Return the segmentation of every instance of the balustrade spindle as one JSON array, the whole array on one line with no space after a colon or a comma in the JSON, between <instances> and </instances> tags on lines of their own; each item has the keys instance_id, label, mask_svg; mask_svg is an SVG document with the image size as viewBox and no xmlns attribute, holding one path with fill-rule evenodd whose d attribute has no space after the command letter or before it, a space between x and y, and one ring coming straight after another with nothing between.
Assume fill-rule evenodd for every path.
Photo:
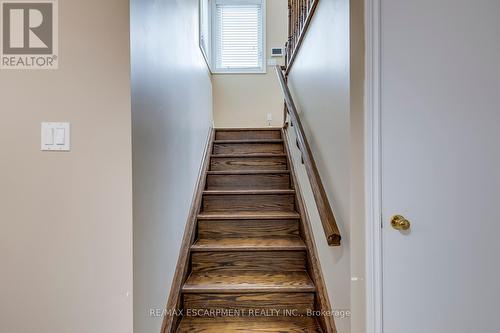
<instances>
[{"instance_id":1,"label":"balustrade spindle","mask_svg":"<svg viewBox=\"0 0 500 333\"><path fill-rule=\"evenodd\" d=\"M287 66L287 70L291 67L309 24L319 0L288 0L288 39L285 45L285 62Z\"/></svg>"}]
</instances>

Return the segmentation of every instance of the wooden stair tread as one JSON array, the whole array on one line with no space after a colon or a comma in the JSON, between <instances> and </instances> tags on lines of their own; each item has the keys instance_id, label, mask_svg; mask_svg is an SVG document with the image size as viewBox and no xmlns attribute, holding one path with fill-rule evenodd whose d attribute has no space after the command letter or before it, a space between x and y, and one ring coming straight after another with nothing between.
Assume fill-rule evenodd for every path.
<instances>
[{"instance_id":1,"label":"wooden stair tread","mask_svg":"<svg viewBox=\"0 0 500 333\"><path fill-rule=\"evenodd\" d=\"M257 158L255 157L262 158L268 158L281 157L285 157L288 155L284 154L274 154L264 153L260 153L258 154L251 154L253 155L245 154L212 154L211 157L214 158Z\"/></svg>"},{"instance_id":2,"label":"wooden stair tread","mask_svg":"<svg viewBox=\"0 0 500 333\"><path fill-rule=\"evenodd\" d=\"M208 195L244 195L248 194L248 195L271 194L294 194L296 190L290 189L264 189L260 190L207 190L203 191L203 194Z\"/></svg>"},{"instance_id":3,"label":"wooden stair tread","mask_svg":"<svg viewBox=\"0 0 500 333\"><path fill-rule=\"evenodd\" d=\"M275 155L284 154L284 143L282 139L245 139L243 140L226 140L214 141L212 148L212 153L218 155L232 154L253 155L270 154Z\"/></svg>"},{"instance_id":4,"label":"wooden stair tread","mask_svg":"<svg viewBox=\"0 0 500 333\"><path fill-rule=\"evenodd\" d=\"M250 175L271 174L290 174L290 170L224 170L220 171L208 171L207 174L210 175Z\"/></svg>"},{"instance_id":5,"label":"wooden stair tread","mask_svg":"<svg viewBox=\"0 0 500 333\"><path fill-rule=\"evenodd\" d=\"M281 132L282 127L223 127L219 128L215 128L216 132L237 131L244 131L242 132L251 131L274 131Z\"/></svg>"},{"instance_id":6,"label":"wooden stair tread","mask_svg":"<svg viewBox=\"0 0 500 333\"><path fill-rule=\"evenodd\" d=\"M192 251L256 251L303 250L307 249L303 240L299 237L272 237L264 238L260 237L258 238L206 238L198 239L192 247Z\"/></svg>"},{"instance_id":7,"label":"wooden stair tread","mask_svg":"<svg viewBox=\"0 0 500 333\"><path fill-rule=\"evenodd\" d=\"M236 154L223 154L211 155L210 164L210 170L213 171L242 170L289 170L287 159L287 155L283 154L258 154L248 155Z\"/></svg>"},{"instance_id":8,"label":"wooden stair tread","mask_svg":"<svg viewBox=\"0 0 500 333\"><path fill-rule=\"evenodd\" d=\"M276 333L281 333L285 332L292 333L321 333L322 331L314 317L258 317L254 316L248 317L220 317L212 318L191 316L183 318L177 331L179 333L232 333L241 332Z\"/></svg>"},{"instance_id":9,"label":"wooden stair tread","mask_svg":"<svg viewBox=\"0 0 500 333\"><path fill-rule=\"evenodd\" d=\"M247 292L315 292L315 286L306 271L276 272L251 271L231 272L227 271L213 272L206 273L200 272L192 272L183 286L182 291L186 293L215 292L219 293L236 292L242 293Z\"/></svg>"},{"instance_id":10,"label":"wooden stair tread","mask_svg":"<svg viewBox=\"0 0 500 333\"><path fill-rule=\"evenodd\" d=\"M198 215L198 219L209 220L216 220L239 219L300 219L300 214L296 212L280 211L273 212L269 211L264 212L254 211L238 211L234 212L202 212Z\"/></svg>"},{"instance_id":11,"label":"wooden stair tread","mask_svg":"<svg viewBox=\"0 0 500 333\"><path fill-rule=\"evenodd\" d=\"M230 219L208 220L198 219L198 238L202 239L205 238L217 239L230 237L237 238L263 238L270 237L277 238L298 237L300 224L298 219Z\"/></svg>"},{"instance_id":12,"label":"wooden stair tread","mask_svg":"<svg viewBox=\"0 0 500 333\"><path fill-rule=\"evenodd\" d=\"M228 144L247 143L284 143L283 139L233 139L231 140L216 140L215 139L214 144L225 144L230 143Z\"/></svg>"}]
</instances>

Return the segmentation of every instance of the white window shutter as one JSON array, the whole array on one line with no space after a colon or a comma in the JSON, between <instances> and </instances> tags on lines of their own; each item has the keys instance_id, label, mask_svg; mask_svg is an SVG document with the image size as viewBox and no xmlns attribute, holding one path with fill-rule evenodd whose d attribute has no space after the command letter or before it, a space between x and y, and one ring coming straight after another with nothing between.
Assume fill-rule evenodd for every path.
<instances>
[{"instance_id":1,"label":"white window shutter","mask_svg":"<svg viewBox=\"0 0 500 333\"><path fill-rule=\"evenodd\" d=\"M223 71L240 70L259 70L263 68L263 13L261 4L247 4L243 5L225 4L216 4L216 36L215 40L216 68Z\"/></svg>"}]
</instances>

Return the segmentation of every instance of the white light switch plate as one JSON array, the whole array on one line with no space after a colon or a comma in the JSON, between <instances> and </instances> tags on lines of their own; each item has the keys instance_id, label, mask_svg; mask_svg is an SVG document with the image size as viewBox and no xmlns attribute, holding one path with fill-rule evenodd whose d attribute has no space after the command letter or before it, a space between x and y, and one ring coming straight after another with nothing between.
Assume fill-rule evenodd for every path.
<instances>
[{"instance_id":1,"label":"white light switch plate","mask_svg":"<svg viewBox=\"0 0 500 333\"><path fill-rule=\"evenodd\" d=\"M70 122L42 122L41 127L41 151L70 151Z\"/></svg>"}]
</instances>

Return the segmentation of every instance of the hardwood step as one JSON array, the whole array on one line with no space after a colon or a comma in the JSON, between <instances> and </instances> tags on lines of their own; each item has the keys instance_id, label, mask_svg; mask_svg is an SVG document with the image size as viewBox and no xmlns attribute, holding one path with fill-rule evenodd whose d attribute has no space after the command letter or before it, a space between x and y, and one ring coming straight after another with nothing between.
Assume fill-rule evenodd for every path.
<instances>
[{"instance_id":1,"label":"hardwood step","mask_svg":"<svg viewBox=\"0 0 500 333\"><path fill-rule=\"evenodd\" d=\"M260 219L264 220L283 219L300 219L300 214L294 211L272 211L268 212L250 211L229 211L227 212L201 212L198 216L198 220L229 220L240 219L245 220Z\"/></svg>"},{"instance_id":2,"label":"hardwood step","mask_svg":"<svg viewBox=\"0 0 500 333\"><path fill-rule=\"evenodd\" d=\"M210 175L250 175L271 174L291 174L290 170L223 170L219 171L208 171L207 174Z\"/></svg>"},{"instance_id":3,"label":"hardwood step","mask_svg":"<svg viewBox=\"0 0 500 333\"><path fill-rule=\"evenodd\" d=\"M228 154L238 154L248 156L265 154L278 155L284 154L284 145L282 140L257 140L253 141L239 140L232 141L214 142L213 147L213 155Z\"/></svg>"},{"instance_id":4,"label":"hardwood step","mask_svg":"<svg viewBox=\"0 0 500 333\"><path fill-rule=\"evenodd\" d=\"M231 191L213 190L211 191L204 191L202 202L202 212L249 212L253 211L262 212L295 212L295 194L294 190L257 190Z\"/></svg>"},{"instance_id":5,"label":"hardwood step","mask_svg":"<svg viewBox=\"0 0 500 333\"><path fill-rule=\"evenodd\" d=\"M191 266L193 272L201 272L205 273L214 272L223 272L227 271L234 272L258 271L269 272L276 272L301 271L306 269L306 264L307 260L305 251L262 251L258 252L238 251L226 251L224 252L216 251L210 252L192 252L191 257Z\"/></svg>"},{"instance_id":6,"label":"hardwood step","mask_svg":"<svg viewBox=\"0 0 500 333\"><path fill-rule=\"evenodd\" d=\"M212 171L207 173L206 189L210 190L225 189L289 189L291 185L290 171L286 170L281 170L249 171L234 170L230 171Z\"/></svg>"},{"instance_id":7,"label":"hardwood step","mask_svg":"<svg viewBox=\"0 0 500 333\"><path fill-rule=\"evenodd\" d=\"M258 317L230 318L226 317L214 318L196 317L192 316L183 318L177 331L179 333L250 333L254 332L257 333L323 333L315 318L309 317L278 318L270 317Z\"/></svg>"},{"instance_id":8,"label":"hardwood step","mask_svg":"<svg viewBox=\"0 0 500 333\"><path fill-rule=\"evenodd\" d=\"M296 190L292 189L272 189L268 190L256 189L245 189L243 190L204 190L203 193L205 195L260 195L265 195L274 194L278 195L283 194L294 194Z\"/></svg>"},{"instance_id":9,"label":"hardwood step","mask_svg":"<svg viewBox=\"0 0 500 333\"><path fill-rule=\"evenodd\" d=\"M183 293L245 293L268 292L315 292L315 286L306 271L288 272L257 271L233 272L225 270L224 271L200 272L192 272L186 281L182 289Z\"/></svg>"},{"instance_id":10,"label":"hardwood step","mask_svg":"<svg viewBox=\"0 0 500 333\"><path fill-rule=\"evenodd\" d=\"M237 157L248 159L256 157L269 158L280 157L284 157L288 156L284 153L280 154L265 153L261 153L249 156L249 155L237 153L229 153L225 154L211 154L211 158L239 158Z\"/></svg>"},{"instance_id":11,"label":"hardwood step","mask_svg":"<svg viewBox=\"0 0 500 333\"><path fill-rule=\"evenodd\" d=\"M271 155L267 154L262 154L250 156L238 154L229 154L225 155L212 155L210 162L210 170L213 171L240 170L287 170L288 168L286 156L285 154L275 154Z\"/></svg>"},{"instance_id":12,"label":"hardwood step","mask_svg":"<svg viewBox=\"0 0 500 333\"><path fill-rule=\"evenodd\" d=\"M268 231L268 237L259 237L252 238L248 237L240 238L199 238L191 248L191 250L195 252L202 251L210 252L221 251L288 251L305 250L306 246L301 238L297 236L293 237L269 237L272 233Z\"/></svg>"},{"instance_id":13,"label":"hardwood step","mask_svg":"<svg viewBox=\"0 0 500 333\"><path fill-rule=\"evenodd\" d=\"M273 315L282 315L286 314L301 315L305 314L314 309L315 296L314 293L248 293L244 294L218 293L211 293L189 294L183 294L183 299L184 309L189 310L216 310L237 309L240 313L248 315L250 310L271 310ZM256 315L261 315L261 313L256 313Z\"/></svg>"},{"instance_id":14,"label":"hardwood step","mask_svg":"<svg viewBox=\"0 0 500 333\"><path fill-rule=\"evenodd\" d=\"M275 220L262 219L258 220L254 219L231 219L227 220L221 219L219 220L198 220L198 236L200 240L205 239L222 239L230 237L238 239L243 238L250 238L268 237L270 236L284 238L291 237L293 238L299 236L299 223L298 219L273 219Z\"/></svg>"},{"instance_id":15,"label":"hardwood step","mask_svg":"<svg viewBox=\"0 0 500 333\"><path fill-rule=\"evenodd\" d=\"M217 129L215 135L215 140L227 140L250 139L281 139L281 129Z\"/></svg>"},{"instance_id":16,"label":"hardwood step","mask_svg":"<svg viewBox=\"0 0 500 333\"><path fill-rule=\"evenodd\" d=\"M233 144L260 143L282 143L285 141L280 138L278 139L242 139L222 140L216 140L215 139L214 144Z\"/></svg>"}]
</instances>

